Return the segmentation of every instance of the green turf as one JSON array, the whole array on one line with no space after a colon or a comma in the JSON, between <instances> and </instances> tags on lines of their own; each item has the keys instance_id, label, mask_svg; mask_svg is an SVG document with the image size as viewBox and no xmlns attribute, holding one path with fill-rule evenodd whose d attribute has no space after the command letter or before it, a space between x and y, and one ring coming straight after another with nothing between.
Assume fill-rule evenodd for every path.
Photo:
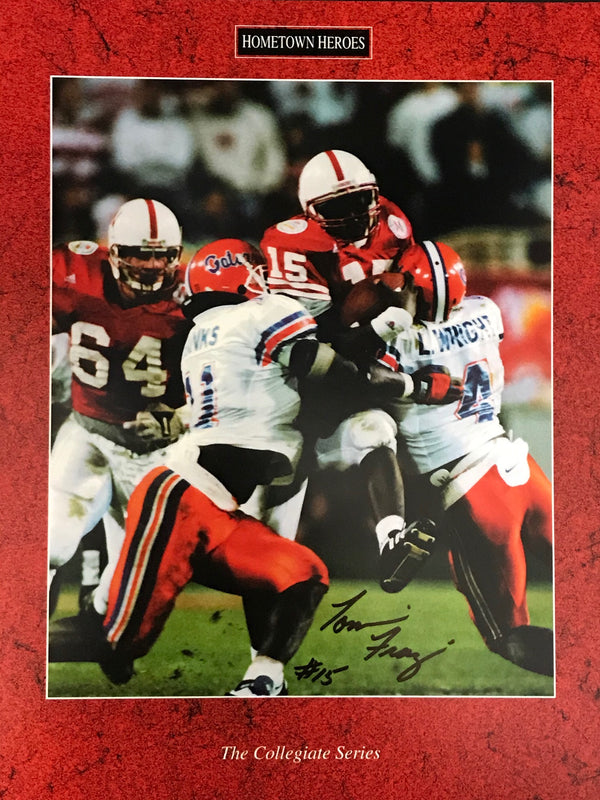
<instances>
[{"instance_id":1,"label":"green turf","mask_svg":"<svg viewBox=\"0 0 600 800\"><path fill-rule=\"evenodd\" d=\"M399 595L385 595L373 581L334 581L318 610L315 622L297 654L285 669L291 695L542 696L553 696L553 679L522 670L487 650L468 616L466 602L448 582L416 581ZM239 598L190 585L181 597L162 635L148 655L136 662L136 676L124 687L113 687L95 664L78 663L50 664L48 668L48 697L77 697L220 696L238 683L249 661L249 643ZM552 595L549 587L535 584L529 588L529 605L533 624L552 627ZM366 588L366 593L346 614L347 625L340 617L336 633L331 623L322 631L321 627L342 609L331 604L346 603ZM74 590L65 589L61 597L56 616L73 613L77 602ZM359 628L355 623L378 622L409 616L401 622ZM381 647L371 657L368 648ZM391 641L392 629L401 628ZM327 675L327 670L346 669ZM408 680L397 680L403 672ZM425 656L443 650L429 659ZM384 636L375 642L372 636Z\"/></svg>"}]
</instances>

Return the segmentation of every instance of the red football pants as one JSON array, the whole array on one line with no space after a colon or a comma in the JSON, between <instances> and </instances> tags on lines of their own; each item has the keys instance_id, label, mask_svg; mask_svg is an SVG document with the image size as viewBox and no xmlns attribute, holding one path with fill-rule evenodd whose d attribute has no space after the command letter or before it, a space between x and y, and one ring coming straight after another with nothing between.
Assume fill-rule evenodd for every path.
<instances>
[{"instance_id":1,"label":"red football pants","mask_svg":"<svg viewBox=\"0 0 600 800\"><path fill-rule=\"evenodd\" d=\"M282 538L261 522L238 511L232 513L219 508L204 494L175 473L162 466L150 472L135 489L129 501L125 540L110 588L109 604L104 626L109 642L127 644L135 658L146 654L162 630L180 592L193 579L218 590L240 595L256 590L265 590L280 593L296 584L312 579L328 586L327 568L314 552L297 542Z\"/></svg>"},{"instance_id":2,"label":"red football pants","mask_svg":"<svg viewBox=\"0 0 600 800\"><path fill-rule=\"evenodd\" d=\"M446 517L452 530L450 560L456 586L468 599L471 617L486 642L489 646L511 627L529 624L529 616L526 597L526 551L533 553L549 566L552 562L552 495L550 482L532 457L528 456L530 479L523 486L507 486L494 465L467 494L447 510Z\"/></svg>"}]
</instances>

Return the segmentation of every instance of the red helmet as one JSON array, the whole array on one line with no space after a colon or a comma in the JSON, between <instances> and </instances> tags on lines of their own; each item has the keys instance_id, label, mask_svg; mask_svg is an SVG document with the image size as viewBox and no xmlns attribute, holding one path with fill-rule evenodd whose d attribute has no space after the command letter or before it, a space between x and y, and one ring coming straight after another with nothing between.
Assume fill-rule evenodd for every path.
<instances>
[{"instance_id":1,"label":"red helmet","mask_svg":"<svg viewBox=\"0 0 600 800\"><path fill-rule=\"evenodd\" d=\"M266 291L265 274L265 259L257 248L246 241L238 239L220 239L204 246L197 251L188 264L185 276L186 293L191 296L206 292L226 292L250 298L262 294Z\"/></svg>"},{"instance_id":2,"label":"red helmet","mask_svg":"<svg viewBox=\"0 0 600 800\"><path fill-rule=\"evenodd\" d=\"M467 278L464 266L458 254L449 246L439 242L425 241L419 244L414 244L403 253L398 263L398 271L411 275L413 286L419 290L417 313L417 319L439 323L447 320L452 309L461 303L466 293Z\"/></svg>"}]
</instances>

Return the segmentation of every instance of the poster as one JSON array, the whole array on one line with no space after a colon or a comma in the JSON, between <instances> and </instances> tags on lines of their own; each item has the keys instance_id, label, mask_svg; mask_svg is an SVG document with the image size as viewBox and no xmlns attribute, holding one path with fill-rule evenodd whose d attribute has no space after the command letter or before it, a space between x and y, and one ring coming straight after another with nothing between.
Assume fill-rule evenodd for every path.
<instances>
[{"instance_id":1,"label":"poster","mask_svg":"<svg viewBox=\"0 0 600 800\"><path fill-rule=\"evenodd\" d=\"M109 790L117 796L234 797L242 792L278 798L291 783L304 793L340 793L360 799L378 791L414 797L520 796L530 798L595 797L599 772L593 722L598 690L597 639L592 613L596 601L594 364L595 302L596 121L597 15L594 4L564 3L329 3L325 9L308 2L251 3L241 10L229 2L212 9L175 3L149 9L58 7L35 12L22 2L6 13L5 30L6 113L2 122L4 136L3 193L8 200L6 266L7 285L2 302L9 325L3 364L7 394L5 409L2 606L3 610L2 789L7 797L101 797ZM552 81L554 94L554 463L556 538L556 696L540 698L296 697L277 702L171 698L146 700L47 700L45 681L45 549L48 389L49 102L50 75L193 78L386 80ZM235 57L235 26L318 26L370 28L373 50L363 59ZM282 749L321 752L321 756L297 761L277 755ZM337 759L338 746L356 755Z\"/></svg>"}]
</instances>

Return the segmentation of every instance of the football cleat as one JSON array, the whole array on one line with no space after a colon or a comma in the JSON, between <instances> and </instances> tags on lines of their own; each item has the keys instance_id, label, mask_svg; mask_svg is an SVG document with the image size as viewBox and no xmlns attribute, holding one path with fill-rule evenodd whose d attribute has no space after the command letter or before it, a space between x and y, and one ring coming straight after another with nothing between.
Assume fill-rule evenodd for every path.
<instances>
[{"instance_id":1,"label":"football cleat","mask_svg":"<svg viewBox=\"0 0 600 800\"><path fill-rule=\"evenodd\" d=\"M104 636L102 628L102 616L86 607L78 615L57 620L50 623L48 629L48 662L93 662L98 660L109 646Z\"/></svg>"},{"instance_id":2,"label":"football cleat","mask_svg":"<svg viewBox=\"0 0 600 800\"><path fill-rule=\"evenodd\" d=\"M226 693L226 696L249 697L282 696L288 695L287 681L283 680L282 684L276 684L270 676L260 675L255 678L250 680L243 680L231 691Z\"/></svg>"},{"instance_id":3,"label":"football cleat","mask_svg":"<svg viewBox=\"0 0 600 800\"><path fill-rule=\"evenodd\" d=\"M380 585L383 590L389 593L396 593L404 589L422 567L431 554L435 543L435 523L428 519L414 521L407 527L402 530L391 531L381 553L379 565L380 573Z\"/></svg>"},{"instance_id":4,"label":"football cleat","mask_svg":"<svg viewBox=\"0 0 600 800\"><path fill-rule=\"evenodd\" d=\"M109 647L98 661L100 667L105 676L115 685L122 685L128 682L135 675L134 662L132 658L124 656L118 652Z\"/></svg>"},{"instance_id":5,"label":"football cleat","mask_svg":"<svg viewBox=\"0 0 600 800\"><path fill-rule=\"evenodd\" d=\"M134 674L133 660L114 651L106 639L103 630L103 616L94 609L92 602L92 594L87 594L83 601L82 608L78 615L57 620L50 623L48 631L48 662L97 662L106 676L113 684L120 685L128 682Z\"/></svg>"}]
</instances>

